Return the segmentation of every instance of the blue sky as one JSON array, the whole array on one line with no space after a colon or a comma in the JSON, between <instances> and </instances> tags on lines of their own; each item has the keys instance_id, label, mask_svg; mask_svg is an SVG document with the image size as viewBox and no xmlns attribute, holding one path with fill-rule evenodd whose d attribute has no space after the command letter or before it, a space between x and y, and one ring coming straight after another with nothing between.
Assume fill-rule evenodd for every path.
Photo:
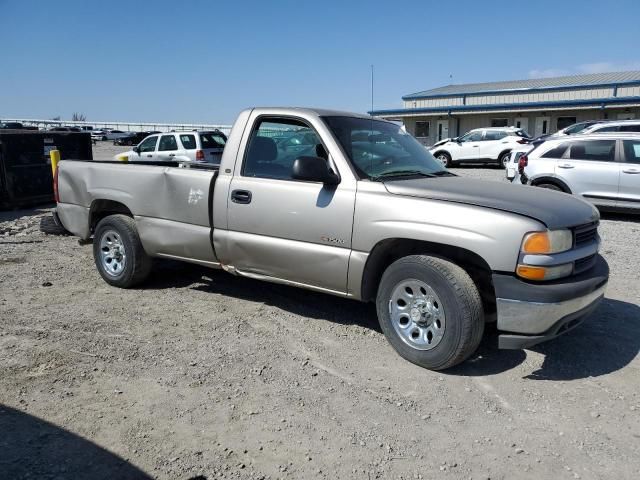
<instances>
[{"instance_id":1,"label":"blue sky","mask_svg":"<svg viewBox=\"0 0 640 480\"><path fill-rule=\"evenodd\" d=\"M0 38L2 67L0 71L0 117L70 118L73 112L83 112L89 120L231 123L239 110L251 106L293 105L326 107L363 112L370 109L370 65L375 64L375 109L400 107L402 95L446 84L513 79L591 72L640 69L639 1L490 1L279 1L150 1L0 0Z\"/></svg>"}]
</instances>

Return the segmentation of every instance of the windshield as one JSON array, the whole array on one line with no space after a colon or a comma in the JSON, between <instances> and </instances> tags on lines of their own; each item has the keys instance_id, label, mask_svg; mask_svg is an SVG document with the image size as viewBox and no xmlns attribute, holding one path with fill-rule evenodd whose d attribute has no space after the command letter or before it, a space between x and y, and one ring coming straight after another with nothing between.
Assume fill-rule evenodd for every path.
<instances>
[{"instance_id":1,"label":"windshield","mask_svg":"<svg viewBox=\"0 0 640 480\"><path fill-rule=\"evenodd\" d=\"M565 134L570 135L575 134L596 123L594 122L581 122L583 123L578 123L566 128L564 131Z\"/></svg>"},{"instance_id":2,"label":"windshield","mask_svg":"<svg viewBox=\"0 0 640 480\"><path fill-rule=\"evenodd\" d=\"M447 173L440 163L429 153L427 149L398 125L388 122L370 119L339 116L322 117L328 125L360 177L375 180L387 179L391 177L412 176L433 176Z\"/></svg>"}]
</instances>

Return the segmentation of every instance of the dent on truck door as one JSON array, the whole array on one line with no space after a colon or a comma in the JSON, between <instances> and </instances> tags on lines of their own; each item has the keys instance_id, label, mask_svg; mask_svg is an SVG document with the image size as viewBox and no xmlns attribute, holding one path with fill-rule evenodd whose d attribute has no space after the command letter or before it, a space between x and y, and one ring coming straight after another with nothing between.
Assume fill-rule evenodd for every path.
<instances>
[{"instance_id":1,"label":"dent on truck door","mask_svg":"<svg viewBox=\"0 0 640 480\"><path fill-rule=\"evenodd\" d=\"M232 179L228 203L229 256L234 267L241 272L259 274L339 292L346 292L348 262L351 246L351 238L355 193L355 182L343 182L336 186L327 187L320 183L295 181L291 177L292 166L296 157L304 155L326 155L319 137L313 129L298 121L272 119L260 121L251 134L241 176ZM292 149L288 147L293 135L304 138L304 145Z\"/></svg>"},{"instance_id":2,"label":"dent on truck door","mask_svg":"<svg viewBox=\"0 0 640 480\"><path fill-rule=\"evenodd\" d=\"M185 168L162 167L147 167L148 172L135 187L137 196L140 200L137 209L136 221L145 250L152 255L215 263L217 262L210 239L209 204L209 191L214 173L210 171Z\"/></svg>"}]
</instances>

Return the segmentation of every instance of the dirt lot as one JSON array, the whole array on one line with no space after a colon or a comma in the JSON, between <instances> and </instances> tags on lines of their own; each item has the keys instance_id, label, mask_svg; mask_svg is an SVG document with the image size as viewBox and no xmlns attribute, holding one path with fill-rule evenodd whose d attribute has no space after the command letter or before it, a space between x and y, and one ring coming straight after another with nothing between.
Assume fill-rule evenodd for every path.
<instances>
[{"instance_id":1,"label":"dirt lot","mask_svg":"<svg viewBox=\"0 0 640 480\"><path fill-rule=\"evenodd\" d=\"M186 264L157 262L151 279L140 289L123 291L108 286L95 271L90 245L80 245L74 237L48 236L37 228L47 209L0 213L0 478L209 478L480 478L637 479L640 468L640 300L639 259L640 218L607 215L602 220L603 252L611 266L611 280L606 300L582 326L562 338L527 351L497 351L495 334L487 333L477 356L452 371L435 373L413 366L396 355L379 331L372 306L300 290L248 280ZM456 173L502 182L502 169L458 168ZM95 158L113 156L113 147L98 145Z\"/></svg>"}]
</instances>

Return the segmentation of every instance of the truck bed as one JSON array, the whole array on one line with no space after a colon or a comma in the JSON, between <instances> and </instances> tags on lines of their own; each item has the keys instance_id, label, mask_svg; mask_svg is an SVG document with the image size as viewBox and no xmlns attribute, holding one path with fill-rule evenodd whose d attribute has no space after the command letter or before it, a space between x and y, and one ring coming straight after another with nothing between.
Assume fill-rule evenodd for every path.
<instances>
[{"instance_id":1,"label":"truck bed","mask_svg":"<svg viewBox=\"0 0 640 480\"><path fill-rule=\"evenodd\" d=\"M99 206L104 209L105 202L115 212L128 213L134 217L142 241L149 255L189 260L207 264L217 264L211 239L214 217L212 209L212 196L219 167L206 164L187 164L176 162L137 162L65 160L60 163L58 175L59 201L57 211L64 226L77 236L86 239L91 236L91 229L95 223L92 217L92 210Z\"/></svg>"}]
</instances>

